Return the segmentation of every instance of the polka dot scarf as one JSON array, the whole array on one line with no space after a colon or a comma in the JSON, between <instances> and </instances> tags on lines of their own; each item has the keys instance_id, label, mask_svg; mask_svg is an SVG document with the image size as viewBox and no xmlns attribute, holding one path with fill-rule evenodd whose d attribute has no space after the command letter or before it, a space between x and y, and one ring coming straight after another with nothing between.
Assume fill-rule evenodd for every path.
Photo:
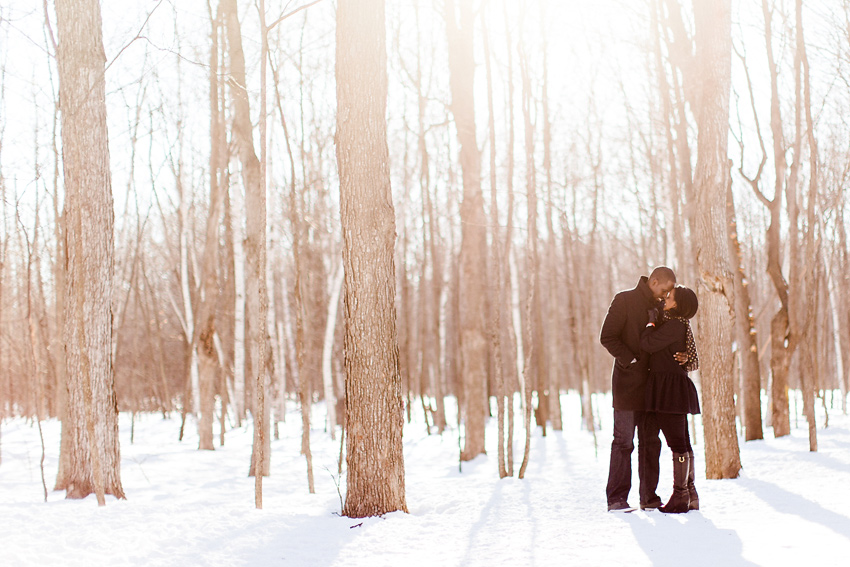
<instances>
[{"instance_id":1,"label":"polka dot scarf","mask_svg":"<svg viewBox=\"0 0 850 567\"><path fill-rule=\"evenodd\" d=\"M665 310L664 315L664 319L676 319L684 323L686 330L686 351L688 355L688 361L683 366L687 372L692 372L699 369L699 361L698 354L689 320L681 317L671 316Z\"/></svg>"}]
</instances>

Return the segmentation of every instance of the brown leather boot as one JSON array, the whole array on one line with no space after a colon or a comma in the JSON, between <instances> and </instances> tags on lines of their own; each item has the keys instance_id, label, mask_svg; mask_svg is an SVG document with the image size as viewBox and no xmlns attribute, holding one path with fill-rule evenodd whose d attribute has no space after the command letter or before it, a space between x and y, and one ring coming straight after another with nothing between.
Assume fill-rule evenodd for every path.
<instances>
[{"instance_id":1,"label":"brown leather boot","mask_svg":"<svg viewBox=\"0 0 850 567\"><path fill-rule=\"evenodd\" d=\"M689 509L689 494L687 485L687 481L690 461L687 453L673 453L673 470L674 482L673 493L666 505L659 508L662 513L686 513Z\"/></svg>"},{"instance_id":2,"label":"brown leather boot","mask_svg":"<svg viewBox=\"0 0 850 567\"><path fill-rule=\"evenodd\" d=\"M698 494L695 488L694 483L695 468L694 465L694 455L693 451L688 452L689 462L689 470L687 480L687 484L689 495L689 510L699 510L699 501Z\"/></svg>"}]
</instances>

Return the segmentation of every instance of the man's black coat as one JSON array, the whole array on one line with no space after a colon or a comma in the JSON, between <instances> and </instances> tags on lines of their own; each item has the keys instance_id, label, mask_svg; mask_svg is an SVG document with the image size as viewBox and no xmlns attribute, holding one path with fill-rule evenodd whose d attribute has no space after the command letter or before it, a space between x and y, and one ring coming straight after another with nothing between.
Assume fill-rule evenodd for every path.
<instances>
[{"instance_id":1,"label":"man's black coat","mask_svg":"<svg viewBox=\"0 0 850 567\"><path fill-rule=\"evenodd\" d=\"M645 409L645 389L648 377L648 367L649 355L641 350L640 345L641 334L648 321L648 310L659 304L648 285L648 278L643 275L634 289L619 292L614 298L610 306L600 333L600 342L615 359L612 376L613 408L619 410L639 411Z\"/></svg>"}]
</instances>

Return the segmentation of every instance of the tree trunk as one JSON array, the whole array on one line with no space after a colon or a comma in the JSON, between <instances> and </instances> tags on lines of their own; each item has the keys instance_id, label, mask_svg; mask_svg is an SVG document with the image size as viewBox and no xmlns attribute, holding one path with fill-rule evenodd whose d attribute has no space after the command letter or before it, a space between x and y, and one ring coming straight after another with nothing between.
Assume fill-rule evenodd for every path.
<instances>
[{"instance_id":1,"label":"tree trunk","mask_svg":"<svg viewBox=\"0 0 850 567\"><path fill-rule=\"evenodd\" d=\"M773 55L771 14L768 8L767 0L762 0L765 29L766 50L771 83L771 118L770 123L773 140L775 181L774 196L770 205L771 219L767 234L768 262L767 270L779 297L781 304L771 323L771 333L772 421L775 438L790 434L790 419L788 403L788 377L791 354L790 347L791 340L790 332L788 284L782 274L781 242L780 231L780 215L782 207L782 190L786 175L786 150L783 137L782 124L778 85L778 73Z\"/></svg>"},{"instance_id":2,"label":"tree trunk","mask_svg":"<svg viewBox=\"0 0 850 567\"><path fill-rule=\"evenodd\" d=\"M105 94L105 57L102 42L100 6L96 0L56 0L59 41L57 54L62 114L62 144L66 196L65 200L67 275L65 301L70 315L65 319L66 371L69 385L68 418L73 424L73 436L69 445L70 453L67 498L83 498L95 491L100 506L105 504L104 493L124 498L120 475L120 456L112 354L112 294L114 263L113 225L114 217L110 174Z\"/></svg>"},{"instance_id":3,"label":"tree trunk","mask_svg":"<svg viewBox=\"0 0 850 567\"><path fill-rule=\"evenodd\" d=\"M337 120L336 146L340 184L340 203L344 245L345 301L346 438L347 490L343 514L350 517L376 516L399 510L406 512L404 466L402 446L403 408L396 325L394 248L395 240L395 216L391 193L386 126L387 71L384 0L340 0L337 10L336 54Z\"/></svg>"},{"instance_id":4,"label":"tree trunk","mask_svg":"<svg viewBox=\"0 0 850 567\"><path fill-rule=\"evenodd\" d=\"M563 430L560 400L561 358L561 349L559 344L558 325L561 301L558 296L558 284L560 280L557 268L556 239L553 218L553 211L551 145L552 136L548 97L548 53L547 26L545 4L541 4L541 30L543 57L542 109L543 129L543 166L546 177L546 223L547 227L546 258L547 268L553 276L549 278L549 284L547 288L547 314L545 340L546 344L546 381L542 383L547 393L549 403L547 409L554 430L559 431Z\"/></svg>"},{"instance_id":5,"label":"tree trunk","mask_svg":"<svg viewBox=\"0 0 850 567\"><path fill-rule=\"evenodd\" d=\"M242 167L242 178L246 193L245 200L247 234L244 248L247 267L245 275L250 336L252 381L258 389L264 389L267 382L266 352L267 340L266 324L267 320L266 275L266 210L264 172L254 150L249 104L246 86L244 56L236 0L223 0L232 80L231 91L234 109L233 124L233 139ZM261 455L260 450L269 436L269 424L264 420L265 410L264 405L255 407L254 416L255 439L250 474L255 476L259 469L265 477L269 471L269 455ZM261 394L255 390L258 400Z\"/></svg>"},{"instance_id":6,"label":"tree trunk","mask_svg":"<svg viewBox=\"0 0 850 567\"><path fill-rule=\"evenodd\" d=\"M697 37L697 57L702 70L697 111L698 153L695 174L695 188L697 197L696 224L697 258L699 271L698 290L701 305L699 326L700 346L703 352L701 374L703 394L703 417L706 448L706 474L708 478L737 478L741 468L735 423L733 376L731 345L733 334L733 303L734 277L730 268L725 209L725 188L728 181L728 130L731 75L731 0L720 0L713 4L701 3L695 4L695 21Z\"/></svg>"},{"instance_id":7,"label":"tree trunk","mask_svg":"<svg viewBox=\"0 0 850 567\"><path fill-rule=\"evenodd\" d=\"M547 431L549 397L546 392L548 380L548 373L546 365L546 346L543 329L538 240L538 216L536 168L534 154L534 126L532 122L533 103L531 88L529 63L525 51L524 43L520 40L519 55L520 70L522 77L522 104L525 132L527 211L526 270L529 275L528 283L529 289L527 296L529 303L525 311L530 319L527 325L528 332L528 365L524 368L525 378L530 381L531 387L527 389L529 401L533 390L537 390L537 401L536 424L542 427L542 435L546 437Z\"/></svg>"},{"instance_id":8,"label":"tree trunk","mask_svg":"<svg viewBox=\"0 0 850 567\"><path fill-rule=\"evenodd\" d=\"M332 440L334 440L337 422L335 396L334 391L332 369L332 358L338 308L344 274L342 266L338 266L334 277L328 307L328 312L322 360L322 371L325 402L327 413L327 425Z\"/></svg>"},{"instance_id":9,"label":"tree trunk","mask_svg":"<svg viewBox=\"0 0 850 567\"><path fill-rule=\"evenodd\" d=\"M216 331L215 320L215 307L218 302L218 282L217 275L219 243L218 232L225 194L223 180L226 156L223 150L224 140L222 113L219 102L218 74L219 70L218 56L219 50L218 42L220 21L220 13L212 22L212 44L210 52L210 133L211 137L210 164L210 207L207 219L200 277L202 284L202 292L199 309L199 327L193 341L198 363L198 378L200 410L199 421L199 450L213 450L213 430L215 399L215 383L218 361L213 339Z\"/></svg>"},{"instance_id":10,"label":"tree trunk","mask_svg":"<svg viewBox=\"0 0 850 567\"><path fill-rule=\"evenodd\" d=\"M804 412L807 420L810 451L815 452L818 448L814 399L818 384L817 378L819 361L817 350L822 343L818 339L818 330L823 319L817 317L819 295L818 291L818 275L821 269L822 257L820 253L821 239L815 242L816 226L816 206L818 199L818 148L811 111L811 93L808 60L803 32L802 11L802 0L796 0L796 34L797 46L795 60L799 60L799 76L802 80L803 104L807 126L806 130L809 149L809 184L806 229L804 240L806 264L799 289L813 290L807 295L798 294L802 302L803 313L800 313L800 323L804 329L800 339L805 341L801 353L801 387L804 405ZM799 161L801 156L797 153L794 161ZM798 102L800 97L798 78Z\"/></svg>"},{"instance_id":11,"label":"tree trunk","mask_svg":"<svg viewBox=\"0 0 850 567\"><path fill-rule=\"evenodd\" d=\"M476 139L473 87L474 68L473 41L474 17L471 0L445 0L445 12L449 49L449 70L452 101L450 106L455 122L460 149L460 159L463 181L463 199L461 206L462 240L461 244L458 286L461 376L463 381L463 414L465 421L465 441L461 456L461 460L470 460L485 452L485 422L488 412L486 386L487 380L486 296L483 291L486 285L486 223L480 179L480 156ZM461 16L458 22L458 7Z\"/></svg>"},{"instance_id":12,"label":"tree trunk","mask_svg":"<svg viewBox=\"0 0 850 567\"><path fill-rule=\"evenodd\" d=\"M761 413L761 379L757 336L753 316L748 283L744 271L741 254L741 247L737 234L737 224L731 178L726 183L726 199L728 231L729 254L734 276L735 320L735 333L741 365L741 396L738 401L743 407L743 423L746 441L763 439L763 433Z\"/></svg>"},{"instance_id":13,"label":"tree trunk","mask_svg":"<svg viewBox=\"0 0 850 567\"><path fill-rule=\"evenodd\" d=\"M502 252L498 210L495 149L496 139L491 62L491 56L488 32L485 15L482 19L482 29L487 85L489 148L490 202L490 227L491 233L490 266L495 276L493 284L487 287L490 294L489 302L492 310L492 317L489 330L494 358L495 392L497 403L497 435L498 439L497 466L500 478L508 476L505 461L505 396L503 350L502 345L502 325L505 300L504 286L502 280Z\"/></svg>"},{"instance_id":14,"label":"tree trunk","mask_svg":"<svg viewBox=\"0 0 850 567\"><path fill-rule=\"evenodd\" d=\"M245 356L245 319L246 297L244 242L245 229L244 224L245 215L244 210L244 200L241 187L233 186L228 190L231 200L231 216L233 229L232 247L234 282L234 315L233 338L234 384L234 405L238 424L246 415L246 408L245 399L246 395L245 380L246 371Z\"/></svg>"}]
</instances>

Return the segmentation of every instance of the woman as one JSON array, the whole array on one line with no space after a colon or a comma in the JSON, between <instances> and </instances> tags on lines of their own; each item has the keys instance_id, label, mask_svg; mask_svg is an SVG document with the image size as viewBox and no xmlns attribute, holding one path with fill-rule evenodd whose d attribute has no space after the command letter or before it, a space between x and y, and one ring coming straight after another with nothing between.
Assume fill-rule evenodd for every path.
<instances>
[{"instance_id":1,"label":"woman","mask_svg":"<svg viewBox=\"0 0 850 567\"><path fill-rule=\"evenodd\" d=\"M697 391L686 370L674 358L674 353L687 351L689 355L688 369L695 370L698 365L698 359L689 320L696 314L698 307L697 295L689 288L677 285L664 301L663 310L659 313L660 307L649 311L649 322L641 335L641 349L650 354L646 410L655 413L658 424L673 454L674 491L668 503L658 509L666 513L684 513L692 509L699 509L698 496L694 487L693 453L688 434L687 415L700 413Z\"/></svg>"}]
</instances>

